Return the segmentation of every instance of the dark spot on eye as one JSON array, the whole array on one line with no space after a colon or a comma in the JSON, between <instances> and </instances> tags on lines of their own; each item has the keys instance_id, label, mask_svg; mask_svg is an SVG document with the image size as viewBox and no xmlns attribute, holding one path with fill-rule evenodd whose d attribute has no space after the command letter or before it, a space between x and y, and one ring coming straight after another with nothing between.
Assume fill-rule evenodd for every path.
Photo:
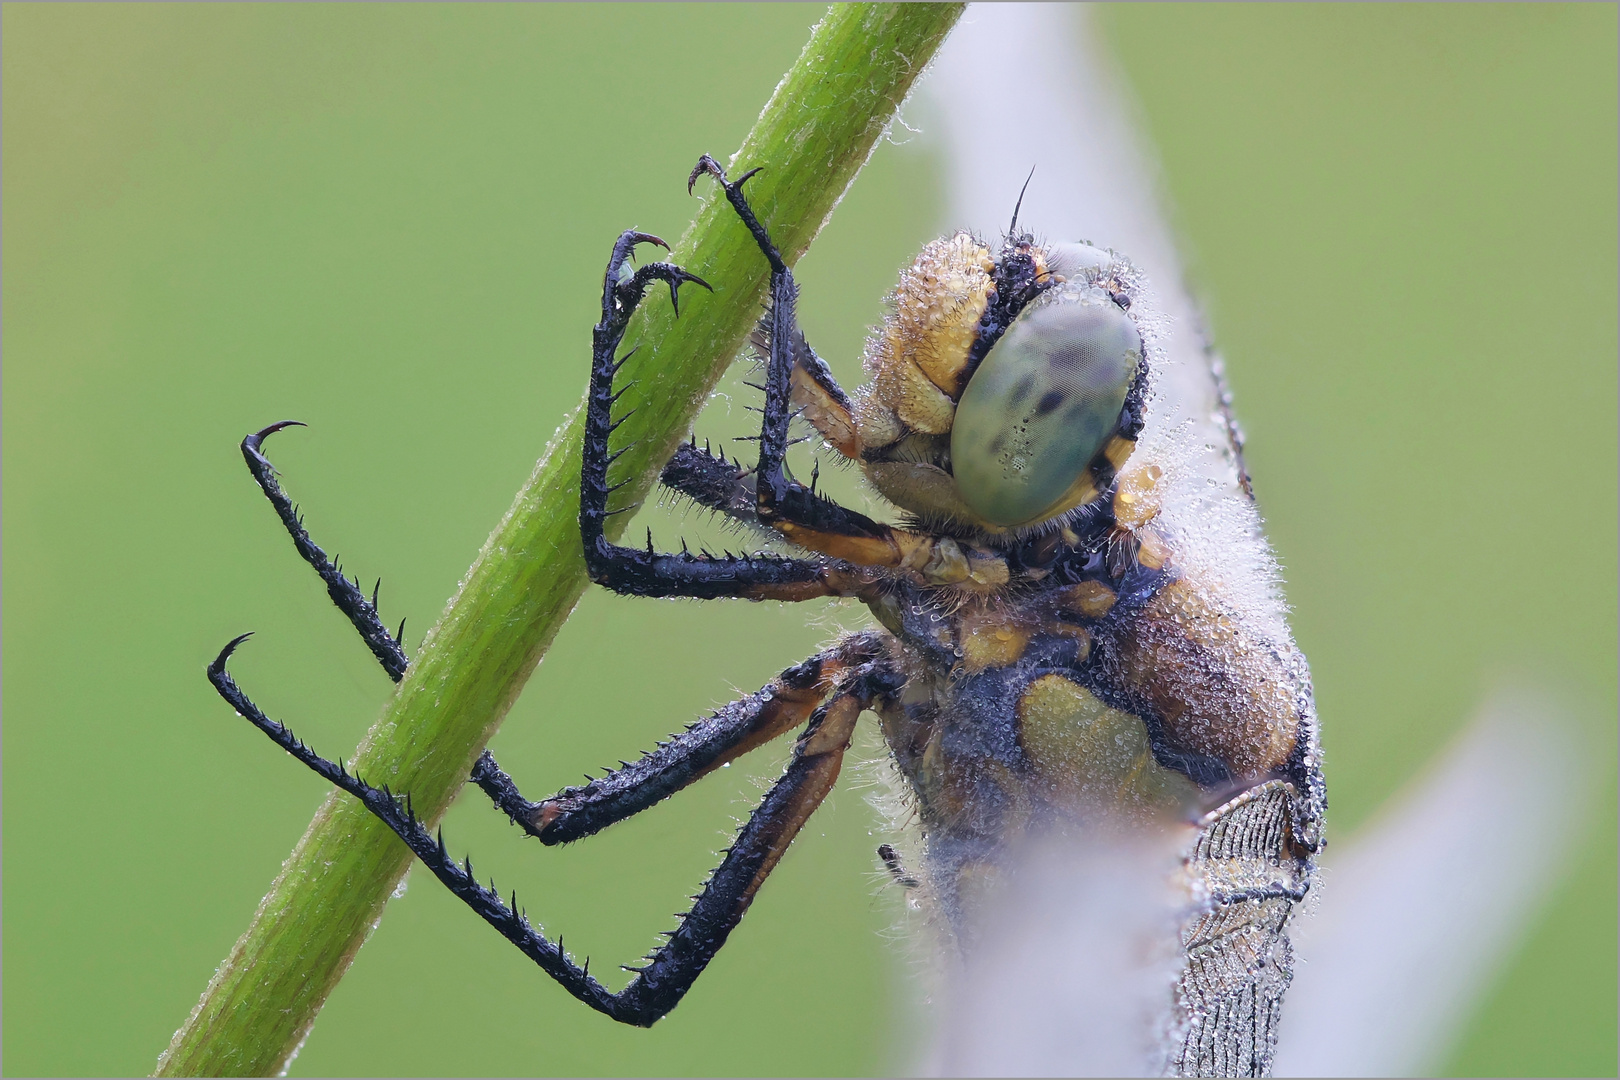
<instances>
[{"instance_id":1,"label":"dark spot on eye","mask_svg":"<svg viewBox=\"0 0 1620 1080\"><path fill-rule=\"evenodd\" d=\"M1121 293L1114 293L1110 292L1110 297L1117 306L1124 310L1128 310L1131 306L1131 302L1129 297Z\"/></svg>"},{"instance_id":2,"label":"dark spot on eye","mask_svg":"<svg viewBox=\"0 0 1620 1080\"><path fill-rule=\"evenodd\" d=\"M1036 416L1045 416L1056 410L1065 400L1065 395L1059 390L1049 390L1040 400L1037 404L1035 411Z\"/></svg>"}]
</instances>

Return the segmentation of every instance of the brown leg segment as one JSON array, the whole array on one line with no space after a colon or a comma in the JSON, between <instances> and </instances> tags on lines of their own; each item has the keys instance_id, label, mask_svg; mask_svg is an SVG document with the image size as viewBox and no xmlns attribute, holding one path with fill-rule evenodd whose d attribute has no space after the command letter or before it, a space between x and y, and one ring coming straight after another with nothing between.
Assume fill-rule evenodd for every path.
<instances>
[{"instance_id":1,"label":"brown leg segment","mask_svg":"<svg viewBox=\"0 0 1620 1080\"><path fill-rule=\"evenodd\" d=\"M549 846L581 839L660 802L714 770L804 723L852 670L877 660L882 650L874 634L850 636L832 648L785 671L763 689L731 703L664 742L641 759L583 785L568 788L541 802L528 802L487 752L481 757L471 777L514 822Z\"/></svg>"},{"instance_id":2,"label":"brown leg segment","mask_svg":"<svg viewBox=\"0 0 1620 1080\"><path fill-rule=\"evenodd\" d=\"M661 483L698 503L744 524L769 529L800 546L859 566L892 567L907 565L905 558L931 539L883 524L817 496L801 484L784 478L780 497L761 514L756 486L757 472L691 443L682 444L661 473Z\"/></svg>"},{"instance_id":3,"label":"brown leg segment","mask_svg":"<svg viewBox=\"0 0 1620 1080\"><path fill-rule=\"evenodd\" d=\"M638 972L638 977L615 998L615 1018L647 1026L676 1005L740 921L763 882L785 854L794 837L835 784L859 714L870 701L873 688L859 685L835 696L817 711L796 746L792 762L740 833L695 904L665 946L657 951Z\"/></svg>"},{"instance_id":4,"label":"brown leg segment","mask_svg":"<svg viewBox=\"0 0 1620 1080\"><path fill-rule=\"evenodd\" d=\"M803 825L833 787L840 772L842 759L853 737L856 720L867 701L851 694L833 697L817 714L819 721L813 721L796 746L794 759L785 777L771 793L743 834L758 844L761 855L751 868L752 872L739 896L738 918ZM764 817L760 829L754 831L755 820Z\"/></svg>"},{"instance_id":5,"label":"brown leg segment","mask_svg":"<svg viewBox=\"0 0 1620 1080\"><path fill-rule=\"evenodd\" d=\"M811 424L829 444L843 456L852 460L860 460L861 447L850 399L837 383L825 362L814 351L795 324L791 329L792 368L790 374L790 399L799 416ZM773 312L767 312L751 337L751 343L761 354L770 355L775 329Z\"/></svg>"}]
</instances>

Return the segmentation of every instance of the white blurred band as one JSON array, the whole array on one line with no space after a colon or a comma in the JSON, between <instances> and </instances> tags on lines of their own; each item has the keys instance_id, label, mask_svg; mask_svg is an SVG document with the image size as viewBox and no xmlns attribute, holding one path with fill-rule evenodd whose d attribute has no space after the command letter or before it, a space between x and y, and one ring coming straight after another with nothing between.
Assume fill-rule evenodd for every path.
<instances>
[{"instance_id":1,"label":"white blurred band","mask_svg":"<svg viewBox=\"0 0 1620 1080\"><path fill-rule=\"evenodd\" d=\"M1276 1075L1409 1075L1437 1065L1536 908L1567 867L1580 816L1592 797L1579 736L1546 697L1523 692L1494 698L1464 736L1371 825L1347 840L1332 833L1319 895L1295 927L1300 966L1284 1008ZM1168 363L1158 392L1216 448L1225 441L1199 320L1162 207L1156 171L1136 132L1131 110L1083 9L1044 4L974 4L942 51L922 87L925 133L945 146L949 203L945 226L999 238L1031 166L1035 168L1019 222L1049 240L1084 240L1125 253L1147 273L1165 324L1159 343ZM1047 872L1062 883L1052 904L1031 898L999 952L1000 968L954 994L927 1061L934 1071L983 1075L1130 1075L1153 1067L1141 1050L1137 1020L1143 983L1117 988L1079 977L1078 964L1118 973L1121 957L1109 927L1151 923L1163 902L1147 875ZM1205 463L1210 477L1233 484L1230 460L1217 449ZM1099 851L1074 855L1077 867L1095 869L1118 856ZM1029 938L1041 926L1064 937L1044 944ZM1130 920L1121 907L1134 895L1141 906ZM1330 755L1335 717L1328 716L1326 744Z\"/></svg>"}]
</instances>

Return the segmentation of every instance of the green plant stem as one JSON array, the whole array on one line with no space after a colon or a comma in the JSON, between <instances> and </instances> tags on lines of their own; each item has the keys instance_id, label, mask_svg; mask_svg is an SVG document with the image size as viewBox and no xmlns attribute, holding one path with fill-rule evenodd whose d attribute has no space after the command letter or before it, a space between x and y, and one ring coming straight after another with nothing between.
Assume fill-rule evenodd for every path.
<instances>
[{"instance_id":1,"label":"green plant stem","mask_svg":"<svg viewBox=\"0 0 1620 1080\"><path fill-rule=\"evenodd\" d=\"M556 435L420 649L391 701L356 753L352 769L367 780L411 794L416 811L431 825L440 819L587 584L577 531L582 411L576 410ZM158 1062L156 1075L271 1075L285 1068L411 863L410 851L354 800L334 790L317 813L247 928ZM875 146L916 79L961 13L960 4L835 5L819 24L733 159L735 168L766 167L749 185L750 198L790 263L802 255ZM631 447L616 467L615 478L634 477L622 495L638 505L752 327L768 277L764 261L709 179L701 179L705 203L670 258L714 284L713 295L688 288L678 320L662 292L650 293L625 341L641 348L627 372L636 380L619 407L637 409L615 440Z\"/></svg>"}]
</instances>

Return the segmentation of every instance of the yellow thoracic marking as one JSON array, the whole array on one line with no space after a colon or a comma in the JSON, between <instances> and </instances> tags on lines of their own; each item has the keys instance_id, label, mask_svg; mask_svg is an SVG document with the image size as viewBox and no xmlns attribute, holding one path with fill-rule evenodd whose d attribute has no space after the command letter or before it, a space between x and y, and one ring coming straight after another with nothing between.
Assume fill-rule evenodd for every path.
<instances>
[{"instance_id":1,"label":"yellow thoracic marking","mask_svg":"<svg viewBox=\"0 0 1620 1080\"><path fill-rule=\"evenodd\" d=\"M1171 817L1197 800L1197 786L1184 774L1162 767L1153 756L1144 722L1136 716L1107 707L1089 691L1061 675L1049 674L1032 681L1018 701L1019 740L1048 801L1081 816L1102 812Z\"/></svg>"},{"instance_id":2,"label":"yellow thoracic marking","mask_svg":"<svg viewBox=\"0 0 1620 1080\"><path fill-rule=\"evenodd\" d=\"M1155 488L1163 473L1159 466L1152 464L1120 474L1113 502L1114 515L1117 523L1126 529L1135 529L1145 525L1158 515L1160 507Z\"/></svg>"},{"instance_id":3,"label":"yellow thoracic marking","mask_svg":"<svg viewBox=\"0 0 1620 1080\"><path fill-rule=\"evenodd\" d=\"M1141 565L1150 569L1160 569L1169 561L1171 554L1168 544L1151 529L1144 529L1135 534L1139 544L1137 560Z\"/></svg>"},{"instance_id":4,"label":"yellow thoracic marking","mask_svg":"<svg viewBox=\"0 0 1620 1080\"><path fill-rule=\"evenodd\" d=\"M1032 636L1033 628L1012 622L988 620L982 621L964 620L960 633L960 643L963 671L970 674L994 667L1003 667L1015 663L1023 654Z\"/></svg>"},{"instance_id":5,"label":"yellow thoracic marking","mask_svg":"<svg viewBox=\"0 0 1620 1080\"><path fill-rule=\"evenodd\" d=\"M1115 592L1101 581L1084 581L1063 589L1058 595L1059 606L1085 618L1101 618L1111 609L1117 598Z\"/></svg>"}]
</instances>

